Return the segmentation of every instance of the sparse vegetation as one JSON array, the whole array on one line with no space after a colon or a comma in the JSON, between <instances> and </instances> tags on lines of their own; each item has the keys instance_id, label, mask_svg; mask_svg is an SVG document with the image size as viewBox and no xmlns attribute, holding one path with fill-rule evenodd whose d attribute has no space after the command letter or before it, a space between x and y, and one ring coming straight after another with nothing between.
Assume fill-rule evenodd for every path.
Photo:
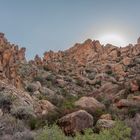
<instances>
[{"instance_id":1,"label":"sparse vegetation","mask_svg":"<svg viewBox=\"0 0 140 140\"><path fill-rule=\"evenodd\" d=\"M26 106L21 106L17 107L13 107L11 110L11 114L15 116L16 118L21 119L25 119L26 120L30 118L35 116L35 114L34 114L32 109L30 107Z\"/></svg>"},{"instance_id":2,"label":"sparse vegetation","mask_svg":"<svg viewBox=\"0 0 140 140\"><path fill-rule=\"evenodd\" d=\"M84 135L80 133L78 133L73 137L71 137L65 136L61 129L56 125L49 126L45 126L45 127L41 133L37 136L36 140L51 140L49 139L54 140L130 140L131 129L126 126L123 122L118 121L115 126L114 128L107 130L102 130L99 134L95 133L94 134L92 129L88 129L84 131Z\"/></svg>"}]
</instances>

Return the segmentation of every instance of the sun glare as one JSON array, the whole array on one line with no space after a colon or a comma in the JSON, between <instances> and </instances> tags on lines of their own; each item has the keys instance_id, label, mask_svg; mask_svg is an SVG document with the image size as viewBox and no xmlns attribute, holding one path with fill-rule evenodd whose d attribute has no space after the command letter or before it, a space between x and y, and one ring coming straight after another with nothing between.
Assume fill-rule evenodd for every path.
<instances>
[{"instance_id":1,"label":"sun glare","mask_svg":"<svg viewBox=\"0 0 140 140\"><path fill-rule=\"evenodd\" d=\"M123 47L127 45L127 42L125 38L119 35L115 34L108 34L104 35L98 38L98 40L102 43L100 44L104 44L104 45L109 43L110 44L120 47L120 46Z\"/></svg>"}]
</instances>

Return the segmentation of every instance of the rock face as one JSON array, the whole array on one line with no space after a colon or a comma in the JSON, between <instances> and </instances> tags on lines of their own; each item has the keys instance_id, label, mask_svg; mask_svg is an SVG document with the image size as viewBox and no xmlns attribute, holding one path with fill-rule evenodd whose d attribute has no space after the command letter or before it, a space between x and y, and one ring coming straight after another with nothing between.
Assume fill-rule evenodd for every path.
<instances>
[{"instance_id":1,"label":"rock face","mask_svg":"<svg viewBox=\"0 0 140 140\"><path fill-rule=\"evenodd\" d=\"M90 114L83 110L79 110L79 111L74 112L65 116L60 119L58 123L62 129L66 134L71 134L76 132L80 132L85 129L88 128L92 128L93 124L93 118Z\"/></svg>"},{"instance_id":2,"label":"rock face","mask_svg":"<svg viewBox=\"0 0 140 140\"><path fill-rule=\"evenodd\" d=\"M0 77L1 79L8 78L10 81L11 82L18 88L22 87L21 86L21 80L17 73L18 63L22 63L26 61L25 56L25 50L27 49L23 48L20 48L19 50L18 46L14 45L9 43L6 38L5 38L3 33L0 33Z\"/></svg>"}]
</instances>

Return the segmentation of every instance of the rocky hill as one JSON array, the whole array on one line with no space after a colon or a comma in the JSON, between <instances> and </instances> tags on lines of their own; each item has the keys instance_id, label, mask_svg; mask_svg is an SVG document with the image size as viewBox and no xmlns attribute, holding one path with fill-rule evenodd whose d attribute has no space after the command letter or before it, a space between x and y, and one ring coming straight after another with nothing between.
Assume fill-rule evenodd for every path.
<instances>
[{"instance_id":1,"label":"rocky hill","mask_svg":"<svg viewBox=\"0 0 140 140\"><path fill-rule=\"evenodd\" d=\"M25 57L25 48L20 48L16 45L10 44L5 37L3 33L0 33L0 140L10 139L11 140L19 139L19 140L33 139L45 124L46 120L51 124L56 121L59 126L64 131L66 135L70 135L76 132L80 132L87 128L93 128L98 132L102 130L102 128L107 129L114 127L116 120L120 120L126 123L131 129L132 127L131 140L140 140L139 128L140 120L140 40L139 38L137 44L133 45L131 44L125 47L119 47L108 44L105 46L101 45L99 41L89 39L81 44L77 43L71 48L64 51L54 52L53 51L45 52L43 59L36 55L34 59L28 62Z\"/></svg>"}]
</instances>

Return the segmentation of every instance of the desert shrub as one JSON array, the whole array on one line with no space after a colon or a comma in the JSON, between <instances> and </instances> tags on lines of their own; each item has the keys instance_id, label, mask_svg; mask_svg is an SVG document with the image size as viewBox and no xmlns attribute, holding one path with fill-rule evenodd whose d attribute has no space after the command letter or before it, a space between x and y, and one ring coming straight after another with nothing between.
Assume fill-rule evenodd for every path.
<instances>
[{"instance_id":1,"label":"desert shrub","mask_svg":"<svg viewBox=\"0 0 140 140\"><path fill-rule=\"evenodd\" d=\"M94 113L89 111L88 112L93 116L94 120L94 124L95 124L101 115L106 114L106 112L102 109L97 109Z\"/></svg>"},{"instance_id":2,"label":"desert shrub","mask_svg":"<svg viewBox=\"0 0 140 140\"><path fill-rule=\"evenodd\" d=\"M46 71L50 71L51 70L47 64L43 66L43 69Z\"/></svg>"},{"instance_id":3,"label":"desert shrub","mask_svg":"<svg viewBox=\"0 0 140 140\"><path fill-rule=\"evenodd\" d=\"M113 74L112 70L108 70L110 71L106 71L106 74L111 75Z\"/></svg>"},{"instance_id":4,"label":"desert shrub","mask_svg":"<svg viewBox=\"0 0 140 140\"><path fill-rule=\"evenodd\" d=\"M132 63L128 65L128 68L132 68L136 66L136 63Z\"/></svg>"},{"instance_id":5,"label":"desert shrub","mask_svg":"<svg viewBox=\"0 0 140 140\"><path fill-rule=\"evenodd\" d=\"M53 95L48 96L50 95L44 97L48 97L46 99L56 106L58 107L61 106L64 100L63 96L55 94Z\"/></svg>"},{"instance_id":6,"label":"desert shrub","mask_svg":"<svg viewBox=\"0 0 140 140\"><path fill-rule=\"evenodd\" d=\"M65 136L61 129L57 126L55 125L48 127L50 126L45 126L45 127L41 133L37 136L36 140L130 140L131 130L131 129L126 126L123 122L117 121L117 122L114 128L110 129L105 129L101 131L100 132L99 134L95 133L93 133L92 129L89 129L85 130L83 134L79 133L76 134L75 137L69 137Z\"/></svg>"},{"instance_id":7,"label":"desert shrub","mask_svg":"<svg viewBox=\"0 0 140 140\"><path fill-rule=\"evenodd\" d=\"M76 80L76 84L81 87L83 87L84 83L82 80Z\"/></svg>"},{"instance_id":8,"label":"desert shrub","mask_svg":"<svg viewBox=\"0 0 140 140\"><path fill-rule=\"evenodd\" d=\"M4 116L0 117L0 138L2 134L3 135L7 135L5 134L12 135L17 132L20 131L24 131L25 130L25 126L24 126L22 121L17 119L9 114L5 114Z\"/></svg>"},{"instance_id":9,"label":"desert shrub","mask_svg":"<svg viewBox=\"0 0 140 140\"><path fill-rule=\"evenodd\" d=\"M26 90L29 92L34 92L35 90L33 86L32 85L28 85Z\"/></svg>"},{"instance_id":10,"label":"desert shrub","mask_svg":"<svg viewBox=\"0 0 140 140\"><path fill-rule=\"evenodd\" d=\"M27 64L20 64L18 68L18 71L17 71L19 75L23 78L30 76L31 71L33 71L33 69L31 65Z\"/></svg>"},{"instance_id":11,"label":"desert shrub","mask_svg":"<svg viewBox=\"0 0 140 140\"><path fill-rule=\"evenodd\" d=\"M60 109L74 109L75 107L74 102L79 98L68 94L65 96L65 98L62 103L60 107Z\"/></svg>"},{"instance_id":12,"label":"desert shrub","mask_svg":"<svg viewBox=\"0 0 140 140\"><path fill-rule=\"evenodd\" d=\"M26 122L30 129L32 130L36 130L41 128L45 126L46 124L51 125L58 122L56 121L61 118L63 115L61 111L59 110L54 110L56 111L51 111L47 114L40 117L33 117L29 118Z\"/></svg>"},{"instance_id":13,"label":"desert shrub","mask_svg":"<svg viewBox=\"0 0 140 140\"><path fill-rule=\"evenodd\" d=\"M100 132L99 135L96 135L96 139L94 140L98 139L96 140L103 140L101 139L106 140L130 140L131 133L131 129L126 126L124 122L118 121L117 120L115 127L108 130L106 130L106 129Z\"/></svg>"},{"instance_id":14,"label":"desert shrub","mask_svg":"<svg viewBox=\"0 0 140 140\"><path fill-rule=\"evenodd\" d=\"M56 111L49 112L47 115L45 120L47 120L47 123L50 125L54 123L57 123L57 120L61 118L63 115L63 114L60 110L56 110Z\"/></svg>"},{"instance_id":15,"label":"desert shrub","mask_svg":"<svg viewBox=\"0 0 140 140\"><path fill-rule=\"evenodd\" d=\"M96 83L95 81L94 86L98 85L101 86L101 80L96 80Z\"/></svg>"},{"instance_id":16,"label":"desert shrub","mask_svg":"<svg viewBox=\"0 0 140 140\"><path fill-rule=\"evenodd\" d=\"M72 100L65 100L61 106L62 109L71 109L75 108L74 101Z\"/></svg>"},{"instance_id":17,"label":"desert shrub","mask_svg":"<svg viewBox=\"0 0 140 140\"><path fill-rule=\"evenodd\" d=\"M68 140L68 139L64 134L60 128L56 125L48 126L49 125L45 126L42 132L40 132L40 133L36 138L35 140Z\"/></svg>"},{"instance_id":18,"label":"desert shrub","mask_svg":"<svg viewBox=\"0 0 140 140\"><path fill-rule=\"evenodd\" d=\"M29 126L31 130L33 130L37 128L38 119L34 117L33 117L29 119L28 122L28 126Z\"/></svg>"},{"instance_id":19,"label":"desert shrub","mask_svg":"<svg viewBox=\"0 0 140 140\"><path fill-rule=\"evenodd\" d=\"M34 135L29 131L27 130L23 132L18 132L14 135L12 140L34 140Z\"/></svg>"},{"instance_id":20,"label":"desert shrub","mask_svg":"<svg viewBox=\"0 0 140 140\"><path fill-rule=\"evenodd\" d=\"M11 106L14 99L14 96L10 95L12 94L6 93L1 93L0 96L0 109L1 107L4 111L8 112L7 111L9 112L10 110L10 106Z\"/></svg>"},{"instance_id":21,"label":"desert shrub","mask_svg":"<svg viewBox=\"0 0 140 140\"><path fill-rule=\"evenodd\" d=\"M40 85L46 85L47 83L47 82L46 78L38 75L39 76L34 77L33 81L38 81L42 84Z\"/></svg>"},{"instance_id":22,"label":"desert shrub","mask_svg":"<svg viewBox=\"0 0 140 140\"><path fill-rule=\"evenodd\" d=\"M51 74L47 76L46 79L48 81L55 81L56 77L53 75Z\"/></svg>"},{"instance_id":23,"label":"desert shrub","mask_svg":"<svg viewBox=\"0 0 140 140\"><path fill-rule=\"evenodd\" d=\"M97 99L97 100L105 105L105 106L107 110L110 106L112 102L112 100L107 98L108 97L105 97L101 95L102 96L98 96Z\"/></svg>"},{"instance_id":24,"label":"desert shrub","mask_svg":"<svg viewBox=\"0 0 140 140\"><path fill-rule=\"evenodd\" d=\"M35 116L35 114L34 114L32 109L30 107L24 106L20 106L16 107L13 107L11 110L11 114L17 118L20 119L26 119L24 120L30 119L30 118Z\"/></svg>"},{"instance_id":25,"label":"desert shrub","mask_svg":"<svg viewBox=\"0 0 140 140\"><path fill-rule=\"evenodd\" d=\"M132 118L139 112L140 112L140 108L136 107L129 107L128 110L128 116Z\"/></svg>"}]
</instances>

